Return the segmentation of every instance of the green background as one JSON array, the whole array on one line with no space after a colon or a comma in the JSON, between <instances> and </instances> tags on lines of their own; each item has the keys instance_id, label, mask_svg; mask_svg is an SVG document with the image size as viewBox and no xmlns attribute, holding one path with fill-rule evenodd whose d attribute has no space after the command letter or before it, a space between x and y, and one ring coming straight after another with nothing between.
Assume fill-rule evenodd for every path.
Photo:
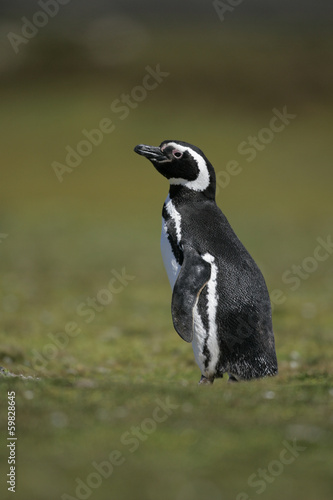
<instances>
[{"instance_id":1,"label":"green background","mask_svg":"<svg viewBox=\"0 0 333 500\"><path fill-rule=\"evenodd\" d=\"M15 55L5 35L9 29L20 32L22 15L31 19L37 5L25 10L19 2L14 11L3 13L1 102L0 265L0 362L4 368L1 380L1 497L12 498L6 488L7 460L7 391L16 391L17 481L15 499L59 499L66 493L76 499L78 479L86 483L96 463L106 462L117 449L124 462L84 493L91 499L197 500L206 497L213 499L330 499L332 492L333 354L332 253L323 261L313 260L319 237L326 241L332 234L332 40L327 13L307 8L307 18L284 6L277 17L262 5L262 17L241 3L221 21L211 3L196 7L188 19L183 2L179 13L173 3L153 8L147 18L137 5L132 10L86 7L81 11L76 1L67 6ZM223 180L229 161L237 161L242 171L218 190L217 201L236 232L262 270L270 292L280 290L281 303L275 302L273 317L280 374L276 378L232 385L218 379L212 387L197 387L200 374L191 349L173 330L170 311L171 294L159 250L161 210L169 185L148 162L132 153L137 143L157 145L164 139L181 139L201 147ZM94 130L104 117L113 121L115 129L59 183L51 163L65 162L66 146L76 147L83 138L82 129ZM158 66L169 75L122 119L109 106L142 83L147 69ZM237 147L269 126L274 110L285 108L296 117L270 140L250 163ZM101 294L118 271L131 276L107 304L84 316L78 311ZM286 444L304 449L285 455ZM300 266L303 277L295 282L295 266ZM64 332L75 321L77 335ZM169 411L156 410L161 403L172 405Z\"/></svg>"}]
</instances>

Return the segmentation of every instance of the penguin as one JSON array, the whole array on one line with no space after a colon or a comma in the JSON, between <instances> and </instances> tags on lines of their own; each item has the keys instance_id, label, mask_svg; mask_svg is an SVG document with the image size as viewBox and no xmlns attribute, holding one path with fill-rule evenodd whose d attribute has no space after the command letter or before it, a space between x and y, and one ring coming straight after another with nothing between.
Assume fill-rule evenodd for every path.
<instances>
[{"instance_id":1,"label":"penguin","mask_svg":"<svg viewBox=\"0 0 333 500\"><path fill-rule=\"evenodd\" d=\"M195 360L201 372L200 384L212 384L215 378L221 378L227 373L230 382L235 382L273 376L278 373L270 300L265 280L258 266L238 238L215 201L216 179L214 168L202 151L196 146L177 140L164 140L159 147L140 144L133 148L135 152L150 160L157 171L169 180L170 187L162 212L161 252L172 290L171 311L174 328L181 338L192 345Z\"/></svg>"}]
</instances>

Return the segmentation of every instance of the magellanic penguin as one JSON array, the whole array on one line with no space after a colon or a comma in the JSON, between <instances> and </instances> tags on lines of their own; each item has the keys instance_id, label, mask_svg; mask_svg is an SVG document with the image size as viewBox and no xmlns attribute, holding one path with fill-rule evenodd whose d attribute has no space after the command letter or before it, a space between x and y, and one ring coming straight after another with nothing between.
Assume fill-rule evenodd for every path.
<instances>
[{"instance_id":1,"label":"magellanic penguin","mask_svg":"<svg viewBox=\"0 0 333 500\"><path fill-rule=\"evenodd\" d=\"M200 149L183 141L166 140L156 147L141 144L135 147L134 151L150 160L158 172L169 180L170 188L168 196L163 206L161 245L163 259L173 292L171 308L174 328L183 340L192 343L195 359L202 373L200 383L211 383L228 372L230 381L247 380L274 375L278 372L269 296L264 278L253 259L235 234L228 221L215 202L216 180L214 168Z\"/></svg>"}]
</instances>

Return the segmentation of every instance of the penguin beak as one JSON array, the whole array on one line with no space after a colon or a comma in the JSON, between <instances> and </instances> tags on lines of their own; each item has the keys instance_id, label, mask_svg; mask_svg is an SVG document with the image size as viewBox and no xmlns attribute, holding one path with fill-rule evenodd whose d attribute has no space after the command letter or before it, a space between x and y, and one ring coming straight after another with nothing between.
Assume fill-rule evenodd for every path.
<instances>
[{"instance_id":1,"label":"penguin beak","mask_svg":"<svg viewBox=\"0 0 333 500\"><path fill-rule=\"evenodd\" d=\"M158 161L156 162L165 161L166 157L159 147L149 146L150 145L138 144L134 149L134 151L140 155L141 155L152 161Z\"/></svg>"}]
</instances>

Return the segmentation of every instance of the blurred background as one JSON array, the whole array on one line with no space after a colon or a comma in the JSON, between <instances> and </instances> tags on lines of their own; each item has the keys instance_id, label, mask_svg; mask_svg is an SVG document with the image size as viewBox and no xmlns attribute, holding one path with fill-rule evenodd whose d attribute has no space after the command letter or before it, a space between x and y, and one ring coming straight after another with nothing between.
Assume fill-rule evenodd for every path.
<instances>
[{"instance_id":1,"label":"blurred background","mask_svg":"<svg viewBox=\"0 0 333 500\"><path fill-rule=\"evenodd\" d=\"M132 454L126 454L126 463L91 494L91 498L128 498L194 500L208 494L212 498L256 498L256 489L247 483L249 476L279 457L285 439L297 440L308 450L265 488L262 499L329 498L332 490L332 417L333 259L329 244L332 233L333 6L326 1L163 1L14 0L0 3L1 182L0 187L0 364L5 368L1 401L6 404L5 386L16 389L20 440L18 499L60 498L65 492L74 497L77 476L84 480L92 470L91 462L104 460L119 444L120 435L151 416L157 398L170 397L179 408ZM148 162L132 153L137 143L157 145L165 139L185 140L201 148L215 167L219 181L217 202L262 270L271 293L280 376L276 379L231 388L219 380L205 395L195 387L199 374L190 348L173 333L170 312L170 292L159 249L161 210L169 186ZM124 270L129 277L119 294L102 294L112 277ZM75 322L81 333L72 338L64 331L69 322ZM320 262L315 256L319 238L325 241ZM279 116L278 131L271 126L273 117ZM230 162L237 163L237 173L230 170Z\"/></svg>"}]
</instances>

